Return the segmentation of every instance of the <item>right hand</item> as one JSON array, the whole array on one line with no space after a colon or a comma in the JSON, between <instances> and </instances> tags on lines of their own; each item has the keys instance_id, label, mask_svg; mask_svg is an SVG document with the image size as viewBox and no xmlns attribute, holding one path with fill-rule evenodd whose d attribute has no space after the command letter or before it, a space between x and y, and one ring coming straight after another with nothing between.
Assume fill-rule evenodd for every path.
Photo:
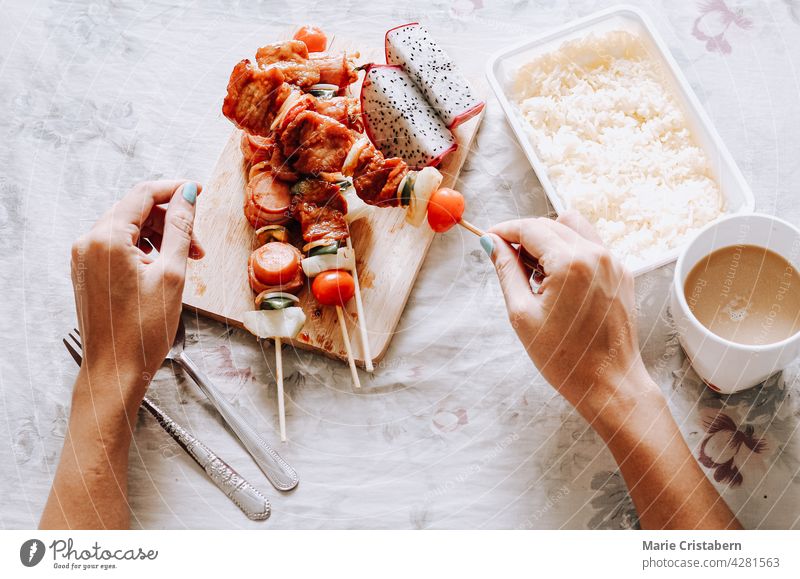
<instances>
[{"instance_id":1,"label":"right hand","mask_svg":"<svg viewBox=\"0 0 800 579\"><path fill-rule=\"evenodd\" d=\"M590 421L598 417L614 400L627 399L642 393L641 389L657 389L648 376L641 359L637 338L632 275L602 244L594 228L576 212L567 212L556 221L544 218L514 220L501 223L488 230L494 246L492 257L504 295L511 323L532 360L547 381ZM539 260L546 274L538 295L531 292L529 275L511 244L520 245Z\"/></svg>"}]
</instances>

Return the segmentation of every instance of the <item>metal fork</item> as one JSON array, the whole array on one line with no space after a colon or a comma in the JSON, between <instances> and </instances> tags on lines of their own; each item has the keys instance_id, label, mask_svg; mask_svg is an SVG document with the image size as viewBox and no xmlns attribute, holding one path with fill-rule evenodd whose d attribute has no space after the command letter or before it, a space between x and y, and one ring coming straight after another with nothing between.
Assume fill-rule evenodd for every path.
<instances>
[{"instance_id":1,"label":"metal fork","mask_svg":"<svg viewBox=\"0 0 800 579\"><path fill-rule=\"evenodd\" d=\"M205 445L175 421L145 395L141 405L156 418L158 423L198 465L202 468L217 487L239 507L250 520L266 520L271 515L271 505L266 497ZM82 347L79 331L76 329L68 334L74 345L65 339L61 339L67 350L78 365L82 365L82 357L79 351Z\"/></svg>"}]
</instances>

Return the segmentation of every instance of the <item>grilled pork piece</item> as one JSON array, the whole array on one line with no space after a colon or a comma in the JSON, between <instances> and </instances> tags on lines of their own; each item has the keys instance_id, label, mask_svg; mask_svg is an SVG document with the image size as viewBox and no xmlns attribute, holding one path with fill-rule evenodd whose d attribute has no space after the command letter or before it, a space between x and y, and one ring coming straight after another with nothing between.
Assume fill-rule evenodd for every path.
<instances>
[{"instance_id":1,"label":"grilled pork piece","mask_svg":"<svg viewBox=\"0 0 800 579\"><path fill-rule=\"evenodd\" d=\"M238 127L254 135L265 137L269 136L271 126L281 106L291 91L290 85L285 82L283 73L277 68L260 69L245 58L236 65L230 77L227 94L222 105L223 114Z\"/></svg>"},{"instance_id":2,"label":"grilled pork piece","mask_svg":"<svg viewBox=\"0 0 800 579\"><path fill-rule=\"evenodd\" d=\"M287 83L306 89L320 82L320 69L317 63L308 59L308 53L306 45L301 41L291 40L284 42L266 45L258 49L256 55L256 61L261 68L277 68L282 72Z\"/></svg>"},{"instance_id":3,"label":"grilled pork piece","mask_svg":"<svg viewBox=\"0 0 800 579\"><path fill-rule=\"evenodd\" d=\"M290 40L282 42L269 44L258 49L256 53L256 60L259 66L264 68L272 64L283 62L307 62L309 54L307 47L304 42L297 40Z\"/></svg>"},{"instance_id":4,"label":"grilled pork piece","mask_svg":"<svg viewBox=\"0 0 800 579\"><path fill-rule=\"evenodd\" d=\"M380 206L397 206L399 202L397 198L397 189L404 176L408 173L407 164L399 158L386 159L376 155L369 164L354 173L353 183L359 197L368 204Z\"/></svg>"},{"instance_id":5,"label":"grilled pork piece","mask_svg":"<svg viewBox=\"0 0 800 579\"><path fill-rule=\"evenodd\" d=\"M354 60L359 57L359 53L333 55L322 53L311 55L310 62L314 63L318 68L320 75L320 83L337 85L341 88L348 86L358 79L358 72L356 68Z\"/></svg>"},{"instance_id":6,"label":"grilled pork piece","mask_svg":"<svg viewBox=\"0 0 800 579\"><path fill-rule=\"evenodd\" d=\"M222 112L237 125L253 136L243 149L250 154L251 178L261 171L268 171L280 180L296 180L299 174L318 176L323 173L337 173L341 171L345 160L361 130L358 101L350 97L335 97L324 101L306 93L294 102L286 100L292 90L291 83L305 83L314 79L313 75L299 78L299 68L290 70L289 65L321 70L319 81L345 86L357 78L356 71L347 55L336 56L324 55L308 57L307 47L299 40L263 46L257 53L258 67L243 59L232 73ZM400 158L386 159L374 146L370 145L361 150L353 172L354 185L358 196L371 205L398 206L397 189L408 171L406 163ZM307 207L303 211L306 221L320 217ZM320 206L325 212L330 211L332 207ZM274 129L275 119L280 114L281 118ZM307 200L305 205L318 205Z\"/></svg>"},{"instance_id":7,"label":"grilled pork piece","mask_svg":"<svg viewBox=\"0 0 800 579\"><path fill-rule=\"evenodd\" d=\"M339 172L347 155L356 138L355 134L345 126L335 120L313 111L305 110L292 119L276 138L281 145L283 154L294 171L304 174L317 175L323 172Z\"/></svg>"},{"instance_id":8,"label":"grilled pork piece","mask_svg":"<svg viewBox=\"0 0 800 579\"><path fill-rule=\"evenodd\" d=\"M363 132L363 125L361 119L360 101L355 97L341 96L325 100L315 99L314 106L314 110L325 116L332 118L350 129L358 133Z\"/></svg>"},{"instance_id":9,"label":"grilled pork piece","mask_svg":"<svg viewBox=\"0 0 800 579\"><path fill-rule=\"evenodd\" d=\"M340 185L321 179L302 179L292 189L293 196L291 211L292 216L300 223L303 239L308 242L326 239L339 241L348 237L349 233L344 214L347 210L347 205L341 193Z\"/></svg>"},{"instance_id":10,"label":"grilled pork piece","mask_svg":"<svg viewBox=\"0 0 800 579\"><path fill-rule=\"evenodd\" d=\"M359 54L312 54L310 57L305 43L296 39L283 42L270 44L257 49L256 60L260 68L277 67L284 73L286 82L305 89L315 84L333 84L341 88L348 86L357 80L358 76L354 60Z\"/></svg>"}]
</instances>

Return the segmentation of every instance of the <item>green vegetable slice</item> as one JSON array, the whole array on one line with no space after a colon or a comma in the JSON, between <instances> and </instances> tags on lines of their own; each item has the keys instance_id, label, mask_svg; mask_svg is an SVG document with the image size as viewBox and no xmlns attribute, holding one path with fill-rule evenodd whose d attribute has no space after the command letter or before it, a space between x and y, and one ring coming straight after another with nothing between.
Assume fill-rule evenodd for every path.
<instances>
[{"instance_id":1,"label":"green vegetable slice","mask_svg":"<svg viewBox=\"0 0 800 579\"><path fill-rule=\"evenodd\" d=\"M294 184L290 189L290 193L293 195L302 195L305 189L307 179L301 179Z\"/></svg>"},{"instance_id":2,"label":"green vegetable slice","mask_svg":"<svg viewBox=\"0 0 800 579\"><path fill-rule=\"evenodd\" d=\"M339 89L338 85L328 84L318 84L310 87L309 90L309 94L322 99L326 100L335 97Z\"/></svg>"},{"instance_id":3,"label":"green vegetable slice","mask_svg":"<svg viewBox=\"0 0 800 579\"><path fill-rule=\"evenodd\" d=\"M286 242L288 241L288 231L285 227L278 225L270 225L259 228L256 232L256 238L260 246L263 245L271 241Z\"/></svg>"},{"instance_id":4,"label":"green vegetable slice","mask_svg":"<svg viewBox=\"0 0 800 579\"><path fill-rule=\"evenodd\" d=\"M308 256L311 257L319 255L336 254L339 248L339 242L335 241L332 243L315 247L309 250Z\"/></svg>"},{"instance_id":5,"label":"green vegetable slice","mask_svg":"<svg viewBox=\"0 0 800 579\"><path fill-rule=\"evenodd\" d=\"M416 172L411 171L413 172L409 172L404 180L403 185L400 196L400 204L406 208L410 203L412 198L414 185L416 178Z\"/></svg>"},{"instance_id":6,"label":"green vegetable slice","mask_svg":"<svg viewBox=\"0 0 800 579\"><path fill-rule=\"evenodd\" d=\"M263 300L260 305L261 309L268 310L277 310L284 309L291 306L295 306L295 302L291 299L278 297L271 297Z\"/></svg>"}]
</instances>

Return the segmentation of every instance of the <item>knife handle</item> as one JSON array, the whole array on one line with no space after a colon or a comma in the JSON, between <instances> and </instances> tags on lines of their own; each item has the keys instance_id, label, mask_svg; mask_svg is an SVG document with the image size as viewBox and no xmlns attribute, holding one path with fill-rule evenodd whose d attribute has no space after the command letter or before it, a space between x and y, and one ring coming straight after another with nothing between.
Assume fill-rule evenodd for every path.
<instances>
[{"instance_id":1,"label":"knife handle","mask_svg":"<svg viewBox=\"0 0 800 579\"><path fill-rule=\"evenodd\" d=\"M146 396L141 403L156 419L162 427L205 471L209 477L221 491L233 501L244 513L250 520L264 520L270 517L271 509L268 499L211 450L177 423Z\"/></svg>"},{"instance_id":2,"label":"knife handle","mask_svg":"<svg viewBox=\"0 0 800 579\"><path fill-rule=\"evenodd\" d=\"M184 370L188 373L221 415L231 430L247 450L270 482L277 490L288 491L294 489L299 481L297 473L260 435L218 391L207 377L183 350L173 360L179 363Z\"/></svg>"}]
</instances>

